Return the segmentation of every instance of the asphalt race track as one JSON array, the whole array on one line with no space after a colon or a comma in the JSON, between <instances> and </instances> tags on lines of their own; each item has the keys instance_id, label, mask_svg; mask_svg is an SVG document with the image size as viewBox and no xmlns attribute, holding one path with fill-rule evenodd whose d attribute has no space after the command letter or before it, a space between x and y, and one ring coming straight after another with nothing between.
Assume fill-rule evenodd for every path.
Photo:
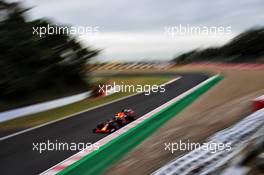
<instances>
[{"instance_id":1,"label":"asphalt race track","mask_svg":"<svg viewBox=\"0 0 264 175\"><path fill-rule=\"evenodd\" d=\"M158 107L173 98L177 96L198 84L208 78L208 75L204 74L181 74L163 73L161 74L151 74L154 75L180 75L182 78L166 86L166 93L154 93L148 96L140 94L110 104L75 116L58 122L41 127L7 139L0 142L0 168L1 174L7 175L12 174L25 175L38 174L44 171L67 158L77 152L69 151L46 151L40 154L39 152L33 150L33 143L47 142L49 140L55 142L56 140L59 142L94 143L107 135L92 133L92 129L96 127L98 123L106 120L112 118L114 114L124 108L133 108L139 116L143 115ZM4 137L4 133L0 133L0 137ZM146 75L144 74L137 74L137 76ZM117 75L121 77L125 75Z\"/></svg>"}]
</instances>

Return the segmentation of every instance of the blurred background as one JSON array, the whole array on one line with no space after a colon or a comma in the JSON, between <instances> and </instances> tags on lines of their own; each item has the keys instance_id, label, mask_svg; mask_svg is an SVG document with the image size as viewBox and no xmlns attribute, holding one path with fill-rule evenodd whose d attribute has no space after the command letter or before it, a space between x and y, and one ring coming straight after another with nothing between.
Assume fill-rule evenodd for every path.
<instances>
[{"instance_id":1,"label":"blurred background","mask_svg":"<svg viewBox=\"0 0 264 175\"><path fill-rule=\"evenodd\" d=\"M196 141L202 142L210 136L220 130L230 126L253 112L251 101L263 93L264 33L264 0L224 0L220 1L202 0L143 0L139 1L117 0L98 0L94 1L78 0L45 0L0 0L0 134L3 138L10 134L71 115L122 98L133 93L119 93L108 96L98 92L99 85L115 83L137 85L160 85L176 78L170 75L136 76L140 72L146 73L183 72L197 72L210 75L221 73L226 77L222 84L209 93L199 99L201 100L179 115L185 116L164 126L163 130L152 137L157 142L165 142L169 137L176 140L185 139L187 133ZM175 157L165 154L157 143L151 150L146 143L138 147L141 157L133 151L127 161L120 162L121 168L117 164L109 174L124 174L130 167L132 172L138 172L149 174ZM134 73L133 76L115 76L117 72ZM13 159L7 153L3 153L9 159L9 163L13 163ZM262 163L258 168L263 166L263 156L256 161ZM144 161L150 165L147 170L143 165ZM137 158L133 166L129 160ZM177 156L184 154L178 151ZM199 120L192 120L195 116ZM78 139L82 137L73 136ZM159 156L160 160L154 157Z\"/></svg>"},{"instance_id":2,"label":"blurred background","mask_svg":"<svg viewBox=\"0 0 264 175\"><path fill-rule=\"evenodd\" d=\"M208 0L192 1L176 1L170 2L158 0L154 1L144 0L140 2L122 1L86 1L82 0L72 1L46 1L34 0L15 1L0 1L1 17L0 40L1 44L0 65L1 78L0 82L1 110L46 100L85 91L89 88L88 68L108 63L130 63L139 62L155 64L168 63L184 64L196 61L231 62L263 62L264 47L262 43L264 39L263 28L263 21L264 17L262 11L263 2L259 0L229 1L213 2ZM48 34L50 26L59 27L89 28L89 31L79 31L62 33ZM43 37L38 34L41 27L46 27Z\"/></svg>"}]
</instances>

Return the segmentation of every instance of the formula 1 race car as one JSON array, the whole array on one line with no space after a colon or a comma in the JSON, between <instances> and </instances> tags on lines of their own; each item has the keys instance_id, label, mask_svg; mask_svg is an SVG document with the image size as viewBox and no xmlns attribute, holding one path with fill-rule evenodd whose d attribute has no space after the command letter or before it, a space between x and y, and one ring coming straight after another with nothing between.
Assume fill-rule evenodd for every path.
<instances>
[{"instance_id":1,"label":"formula 1 race car","mask_svg":"<svg viewBox=\"0 0 264 175\"><path fill-rule=\"evenodd\" d=\"M120 112L116 113L115 117L110 120L109 120L98 125L97 128L93 129L93 132L96 133L111 133L128 124L135 120L136 116L137 117L135 112L131 109L124 109Z\"/></svg>"}]
</instances>

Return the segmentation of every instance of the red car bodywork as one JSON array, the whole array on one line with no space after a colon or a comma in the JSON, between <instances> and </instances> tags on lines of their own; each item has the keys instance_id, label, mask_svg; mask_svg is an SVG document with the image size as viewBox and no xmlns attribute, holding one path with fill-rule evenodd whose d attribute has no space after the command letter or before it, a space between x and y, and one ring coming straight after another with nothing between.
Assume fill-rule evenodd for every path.
<instances>
[{"instance_id":1,"label":"red car bodywork","mask_svg":"<svg viewBox=\"0 0 264 175\"><path fill-rule=\"evenodd\" d=\"M122 111L117 113L115 117L115 118L104 123L99 124L97 127L98 128L93 129L93 132L96 133L111 133L117 130L127 124L135 120L136 114L133 110L129 109L125 109L127 110L122 110Z\"/></svg>"}]
</instances>

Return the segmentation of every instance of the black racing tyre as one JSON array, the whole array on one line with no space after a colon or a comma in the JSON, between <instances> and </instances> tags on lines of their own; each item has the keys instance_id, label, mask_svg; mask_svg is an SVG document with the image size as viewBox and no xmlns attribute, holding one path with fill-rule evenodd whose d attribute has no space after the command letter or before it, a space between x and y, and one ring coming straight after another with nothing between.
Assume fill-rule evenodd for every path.
<instances>
[{"instance_id":1,"label":"black racing tyre","mask_svg":"<svg viewBox=\"0 0 264 175\"><path fill-rule=\"evenodd\" d=\"M131 122L135 120L135 117L133 116L127 116L127 120Z\"/></svg>"}]
</instances>

